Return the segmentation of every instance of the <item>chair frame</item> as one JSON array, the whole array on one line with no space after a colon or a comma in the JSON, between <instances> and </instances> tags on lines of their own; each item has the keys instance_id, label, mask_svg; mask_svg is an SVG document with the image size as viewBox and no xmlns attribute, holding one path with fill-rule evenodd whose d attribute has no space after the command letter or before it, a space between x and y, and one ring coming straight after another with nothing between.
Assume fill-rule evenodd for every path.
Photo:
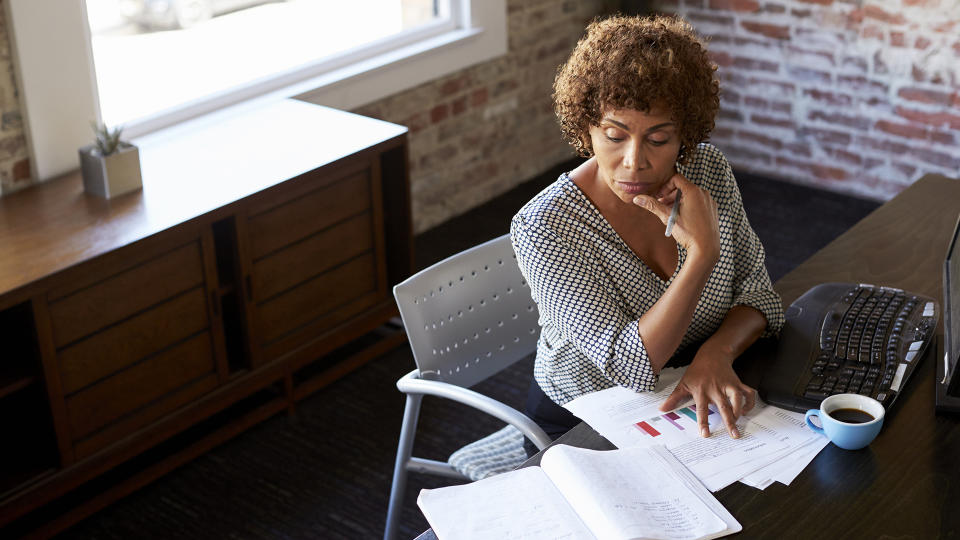
<instances>
[{"instance_id":1,"label":"chair frame","mask_svg":"<svg viewBox=\"0 0 960 540\"><path fill-rule=\"evenodd\" d=\"M456 401L487 414L515 427L541 451L553 441L533 420L510 406L468 388L534 352L538 333L532 328L523 335L500 344L495 355L490 349L484 354L477 353L495 338L503 340L503 332L490 332L494 326L507 330L516 330L517 325L536 326L537 312L515 260L509 235L504 235L440 261L394 287L394 293L418 368L397 380L397 388L407 396L395 464L384 538L390 540L395 538L409 472L426 473L461 481L469 479L445 462L411 456L423 397L428 395ZM435 304L463 298L450 293L451 288L471 286L471 278L479 284L474 290L489 292L493 286L492 301L480 300L476 309L471 303L467 319L461 309L456 317L430 319L427 312L446 313L447 305L436 308ZM451 335L451 327L465 328L460 319L487 325L484 336L475 332L473 340L453 341L453 347L439 345L430 333ZM512 312L509 326L503 323L504 308ZM491 316L501 319L491 324ZM476 356L472 364L469 356Z\"/></svg>"}]
</instances>

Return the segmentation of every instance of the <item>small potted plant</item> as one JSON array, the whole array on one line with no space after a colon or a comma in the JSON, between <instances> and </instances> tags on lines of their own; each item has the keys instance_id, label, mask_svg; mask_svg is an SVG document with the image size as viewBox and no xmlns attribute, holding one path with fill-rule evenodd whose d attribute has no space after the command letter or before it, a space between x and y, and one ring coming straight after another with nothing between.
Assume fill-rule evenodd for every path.
<instances>
[{"instance_id":1,"label":"small potted plant","mask_svg":"<svg viewBox=\"0 0 960 540\"><path fill-rule=\"evenodd\" d=\"M106 125L99 123L91 124L96 137L95 143L78 149L85 192L109 199L119 195L140 189L142 185L138 148L134 145L121 140L122 127L118 126L111 130Z\"/></svg>"}]
</instances>

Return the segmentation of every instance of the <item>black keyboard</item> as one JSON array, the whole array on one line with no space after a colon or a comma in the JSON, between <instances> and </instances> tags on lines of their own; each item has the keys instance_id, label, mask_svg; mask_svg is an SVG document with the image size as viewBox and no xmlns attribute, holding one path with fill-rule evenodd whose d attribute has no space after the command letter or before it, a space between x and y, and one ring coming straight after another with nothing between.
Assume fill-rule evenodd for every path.
<instances>
[{"instance_id":1,"label":"black keyboard","mask_svg":"<svg viewBox=\"0 0 960 540\"><path fill-rule=\"evenodd\" d=\"M764 367L764 375L758 390L762 399L774 405L801 412L818 407L821 400L830 395L842 393L858 393L875 398L889 409L902 390L933 341L940 311L937 302L931 298L897 289L863 284L839 283L825 283L810 289L786 309L786 323L777 348L777 354L770 364Z\"/></svg>"}]
</instances>

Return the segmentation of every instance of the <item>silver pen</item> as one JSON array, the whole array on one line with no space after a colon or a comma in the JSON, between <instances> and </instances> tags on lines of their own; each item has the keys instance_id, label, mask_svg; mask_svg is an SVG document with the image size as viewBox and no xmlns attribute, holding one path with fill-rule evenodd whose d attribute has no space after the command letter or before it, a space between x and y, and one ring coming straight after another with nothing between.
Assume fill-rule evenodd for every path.
<instances>
[{"instance_id":1,"label":"silver pen","mask_svg":"<svg viewBox=\"0 0 960 540\"><path fill-rule=\"evenodd\" d=\"M677 193L671 213L666 224L665 235L666 237L670 237L678 215L682 193L678 188Z\"/></svg>"}]
</instances>

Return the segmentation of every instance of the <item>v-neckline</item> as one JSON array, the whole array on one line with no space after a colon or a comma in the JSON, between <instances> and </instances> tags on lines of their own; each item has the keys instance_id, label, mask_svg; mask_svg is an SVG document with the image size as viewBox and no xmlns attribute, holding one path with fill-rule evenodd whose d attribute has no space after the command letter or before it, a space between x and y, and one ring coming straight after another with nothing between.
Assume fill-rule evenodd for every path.
<instances>
[{"instance_id":1,"label":"v-neckline","mask_svg":"<svg viewBox=\"0 0 960 540\"><path fill-rule=\"evenodd\" d=\"M626 242L607 219L590 199L577 184L573 180L569 172L564 173L565 181L575 189L579 197L589 206L596 218L600 220L606 228L626 251L630 253L646 270L651 275L665 288L671 284L681 269L686 257L686 250L678 243L674 242L677 250L677 266L666 281L642 259Z\"/></svg>"}]
</instances>

